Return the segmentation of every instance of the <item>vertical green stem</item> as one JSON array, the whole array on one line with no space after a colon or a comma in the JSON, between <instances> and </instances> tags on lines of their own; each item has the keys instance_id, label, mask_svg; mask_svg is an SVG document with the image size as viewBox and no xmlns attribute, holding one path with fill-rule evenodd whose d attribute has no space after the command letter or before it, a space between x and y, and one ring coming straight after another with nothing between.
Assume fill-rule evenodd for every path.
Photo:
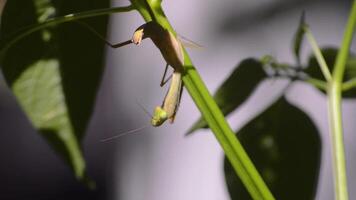
<instances>
[{"instance_id":1,"label":"vertical green stem","mask_svg":"<svg viewBox=\"0 0 356 200\"><path fill-rule=\"evenodd\" d=\"M341 101L342 83L346 64L349 54L349 50L351 43L356 22L356 1L354 1L352 7L348 22L346 28L341 47L336 60L334 68L332 80L329 82L328 91L328 104L331 135L332 142L333 162L334 177L335 195L335 199L340 200L348 200L347 179L345 153L343 134L342 120L341 105Z\"/></svg>"},{"instance_id":2,"label":"vertical green stem","mask_svg":"<svg viewBox=\"0 0 356 200\"><path fill-rule=\"evenodd\" d=\"M341 87L340 83L333 81L329 84L328 92L327 90L328 96L328 103L329 121L331 137L332 149L333 164L333 168L335 199L338 200L347 200L348 198L347 185L346 168L345 153L343 137L342 121L341 110Z\"/></svg>"}]
</instances>

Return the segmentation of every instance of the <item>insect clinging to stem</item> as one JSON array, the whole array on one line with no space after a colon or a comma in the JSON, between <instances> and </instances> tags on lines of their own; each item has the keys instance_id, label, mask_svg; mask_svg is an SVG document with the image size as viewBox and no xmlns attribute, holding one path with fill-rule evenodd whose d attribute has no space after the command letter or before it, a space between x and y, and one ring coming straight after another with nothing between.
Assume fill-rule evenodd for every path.
<instances>
[{"instance_id":1,"label":"insect clinging to stem","mask_svg":"<svg viewBox=\"0 0 356 200\"><path fill-rule=\"evenodd\" d=\"M175 116L181 99L183 83L182 82L182 75L184 68L184 55L182 45L180 41L169 31L165 29L156 22L151 21L137 28L133 35L132 40L133 44L140 44L143 39L147 38L151 38L151 39L160 51L167 63L165 69L165 71L160 84L162 86L166 83L165 78L168 66L172 67L174 71L171 77L171 83L168 91L165 97L161 106L157 106L154 110L154 113L151 120L151 126L159 126L169 119L170 123L174 123Z\"/></svg>"},{"instance_id":2,"label":"insect clinging to stem","mask_svg":"<svg viewBox=\"0 0 356 200\"><path fill-rule=\"evenodd\" d=\"M174 122L175 116L180 103L183 87L182 77L184 70L184 56L183 49L181 41L174 36L171 32L160 25L157 22L151 21L142 25L135 30L131 39L117 44L112 44L104 38L89 26L87 24L80 22L79 23L85 26L102 39L108 45L113 48L117 48L133 43L137 45L141 44L143 39L150 38L161 53L166 62L164 73L160 85L161 87L167 83L171 79L170 86L161 106L155 107L153 115L151 117L151 125L156 127L161 125L168 120L172 123ZM165 80L165 78L167 71L169 65L173 68L173 74Z\"/></svg>"}]
</instances>

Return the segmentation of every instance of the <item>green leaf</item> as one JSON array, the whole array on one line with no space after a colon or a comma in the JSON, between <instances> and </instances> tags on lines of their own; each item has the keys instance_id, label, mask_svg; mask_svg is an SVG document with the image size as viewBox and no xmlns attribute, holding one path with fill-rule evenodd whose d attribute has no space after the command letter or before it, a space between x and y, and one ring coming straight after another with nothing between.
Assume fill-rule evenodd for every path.
<instances>
[{"instance_id":1,"label":"green leaf","mask_svg":"<svg viewBox=\"0 0 356 200\"><path fill-rule=\"evenodd\" d=\"M305 30L304 26L305 27L306 26L305 21L305 12L303 12L300 19L300 22L294 37L293 44L294 55L296 59L298 64L302 63L301 62L300 54L301 46L303 41Z\"/></svg>"},{"instance_id":2,"label":"green leaf","mask_svg":"<svg viewBox=\"0 0 356 200\"><path fill-rule=\"evenodd\" d=\"M297 108L291 105L282 97L268 109L259 116L249 123L238 132L238 136L241 142L258 170L274 195L276 199L287 199L291 200L310 199L314 199L317 184L320 162L320 157L321 143L318 130L308 116L303 112ZM227 185L232 200L251 199L249 195L239 179L235 174L226 158L224 162L225 176Z\"/></svg>"},{"instance_id":3,"label":"green leaf","mask_svg":"<svg viewBox=\"0 0 356 200\"><path fill-rule=\"evenodd\" d=\"M347 80L345 81L350 80L356 78L356 57L350 57L348 60L346 65L347 77L346 76Z\"/></svg>"},{"instance_id":4,"label":"green leaf","mask_svg":"<svg viewBox=\"0 0 356 200\"><path fill-rule=\"evenodd\" d=\"M215 94L214 93L214 98L217 104L220 108L222 112L225 116L227 115L237 108L251 95L253 91L256 87L267 75L263 68L263 66L260 61L250 58L242 61L235 69L219 88ZM189 134L200 128L207 128L207 122L201 117L190 129L187 134Z\"/></svg>"},{"instance_id":5,"label":"green leaf","mask_svg":"<svg viewBox=\"0 0 356 200\"><path fill-rule=\"evenodd\" d=\"M316 59L314 55L311 55L309 58L308 65L305 71L308 75L316 79L323 80L324 78L322 73L319 67ZM351 80L351 79L356 77L356 57L351 52L350 55L346 64L346 67L343 80L346 81ZM330 47L326 48L320 49L324 57L330 71L333 71L334 65L336 60L337 52L338 54L338 49L333 47ZM346 91L342 94L344 98L355 98L356 96L356 88L349 89L351 90ZM325 93L325 91L321 90L323 93Z\"/></svg>"},{"instance_id":6,"label":"green leaf","mask_svg":"<svg viewBox=\"0 0 356 200\"><path fill-rule=\"evenodd\" d=\"M80 180L87 181L85 163L80 143L82 140L93 109L96 94L103 69L103 52L104 44L88 31L74 23L68 24L43 29L30 35L11 46L1 60L2 71L7 82L19 103L33 125L57 152L72 168L76 177ZM95 0L57 1L44 0L33 1L12 0L7 2L2 18L1 27L1 47L23 28L46 20L50 17L61 16L66 14L109 6L109 0ZM105 36L107 18L103 17L86 21Z\"/></svg>"}]
</instances>

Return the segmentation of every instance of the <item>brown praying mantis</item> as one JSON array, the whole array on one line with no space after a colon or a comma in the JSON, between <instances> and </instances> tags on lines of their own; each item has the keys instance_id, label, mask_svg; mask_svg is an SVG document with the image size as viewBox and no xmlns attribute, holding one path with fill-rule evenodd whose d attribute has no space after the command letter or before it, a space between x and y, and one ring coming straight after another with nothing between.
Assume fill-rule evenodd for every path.
<instances>
[{"instance_id":1,"label":"brown praying mantis","mask_svg":"<svg viewBox=\"0 0 356 200\"><path fill-rule=\"evenodd\" d=\"M182 74L184 70L184 55L182 45L180 41L169 31L165 29L156 22L151 21L139 27L134 33L131 41L136 45L140 44L143 39L147 38L151 38L151 39L160 51L162 55L167 63L165 69L160 85L162 86L169 80L164 80L166 75L168 66L172 67L174 71L171 77L171 83L168 91L165 97L161 106L157 106L154 111L151 121L151 125L155 126L159 126L164 123L168 119L173 124L175 117L181 99L183 83L182 82Z\"/></svg>"},{"instance_id":2,"label":"brown praying mantis","mask_svg":"<svg viewBox=\"0 0 356 200\"><path fill-rule=\"evenodd\" d=\"M77 21L81 24L84 25L88 28L95 34L99 37L106 42L106 44L113 48L117 48L133 43L137 45L141 43L143 39L149 38L153 41L156 46L160 51L166 62L164 73L160 85L161 87L167 83L171 78L171 84L161 106L157 106L154 110L151 120L151 125L156 127L161 125L168 119L172 123L174 122L175 116L180 103L181 98L183 89L182 76L184 69L184 55L183 51L182 44L170 31L164 28L160 25L154 21L148 22L142 25L136 29L131 39L117 44L112 44L104 38L89 26L87 24ZM168 66L172 67L174 71L172 75L165 80L165 77L167 72Z\"/></svg>"}]
</instances>

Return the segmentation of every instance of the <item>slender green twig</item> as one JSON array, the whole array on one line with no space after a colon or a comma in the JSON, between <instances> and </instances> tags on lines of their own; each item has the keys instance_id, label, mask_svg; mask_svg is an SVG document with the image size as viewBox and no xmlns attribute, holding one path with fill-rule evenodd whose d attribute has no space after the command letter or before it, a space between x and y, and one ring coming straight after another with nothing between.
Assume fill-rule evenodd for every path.
<instances>
[{"instance_id":1,"label":"slender green twig","mask_svg":"<svg viewBox=\"0 0 356 200\"><path fill-rule=\"evenodd\" d=\"M311 46L317 61L322 72L326 81L329 82L331 79L331 74L324 58L319 47L318 46L315 38L309 29L310 28L306 25L304 26L305 34Z\"/></svg>"},{"instance_id":2,"label":"slender green twig","mask_svg":"<svg viewBox=\"0 0 356 200\"><path fill-rule=\"evenodd\" d=\"M185 58L185 74L183 77L184 84L199 109L222 147L227 157L249 192L253 199L274 199L274 198L249 158L247 154L226 121L222 113L213 99L200 77L195 68L194 68L187 52L184 52ZM146 1L148 7L145 7L145 2L137 0L131 0L133 4L137 4L144 5L140 7L137 6L138 10L146 21L153 19L173 33L175 33L173 29L165 16L159 1Z\"/></svg>"},{"instance_id":3,"label":"slender green twig","mask_svg":"<svg viewBox=\"0 0 356 200\"><path fill-rule=\"evenodd\" d=\"M135 8L132 4L128 6L122 7L109 8L93 10L77 13L70 14L50 19L41 23L30 26L23 31L19 34L18 34L14 37L4 44L0 51L0 59L1 61L4 55L5 57L7 50L17 42L29 35L35 32L51 26L57 25L63 23L81 19L86 18L94 17L104 15L106 15L119 12L127 12L132 10Z\"/></svg>"},{"instance_id":4,"label":"slender green twig","mask_svg":"<svg viewBox=\"0 0 356 200\"><path fill-rule=\"evenodd\" d=\"M306 78L305 80L306 82L311 84L316 87L322 90L327 91L327 83L324 81L318 79L312 78Z\"/></svg>"},{"instance_id":5,"label":"slender green twig","mask_svg":"<svg viewBox=\"0 0 356 200\"><path fill-rule=\"evenodd\" d=\"M347 180L345 152L343 137L342 117L341 106L341 101L342 83L347 60L349 55L349 51L356 23L356 1L354 1L352 7L351 11L346 27L341 47L338 53L334 67L332 80L329 84L328 97L328 103L330 118L329 116L332 142L333 152L333 163L335 191L335 198L338 200L348 200Z\"/></svg>"},{"instance_id":6,"label":"slender green twig","mask_svg":"<svg viewBox=\"0 0 356 200\"><path fill-rule=\"evenodd\" d=\"M351 89L355 87L356 87L356 77L354 78L353 78L347 81L342 84L342 91L346 91Z\"/></svg>"}]
</instances>

